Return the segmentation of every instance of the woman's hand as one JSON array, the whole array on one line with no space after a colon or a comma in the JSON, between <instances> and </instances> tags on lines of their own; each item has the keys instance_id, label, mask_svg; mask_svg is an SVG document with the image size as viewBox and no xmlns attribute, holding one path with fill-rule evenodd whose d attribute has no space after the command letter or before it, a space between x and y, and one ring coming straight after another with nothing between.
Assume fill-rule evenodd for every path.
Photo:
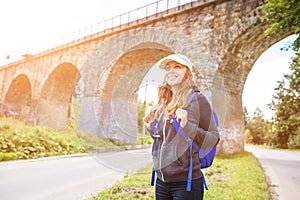
<instances>
[{"instance_id":1,"label":"woman's hand","mask_svg":"<svg viewBox=\"0 0 300 200\"><path fill-rule=\"evenodd\" d=\"M150 113L144 117L143 120L145 123L150 123L152 119L152 117Z\"/></svg>"},{"instance_id":2,"label":"woman's hand","mask_svg":"<svg viewBox=\"0 0 300 200\"><path fill-rule=\"evenodd\" d=\"M149 131L150 128L150 123L153 119L151 118L153 118L153 114L151 113L150 113L143 118L144 124Z\"/></svg>"},{"instance_id":3,"label":"woman's hand","mask_svg":"<svg viewBox=\"0 0 300 200\"><path fill-rule=\"evenodd\" d=\"M177 109L175 113L176 113L177 118L180 123L180 126L183 127L187 124L188 118L187 119L188 112L186 110L182 109L178 108L180 109Z\"/></svg>"}]
</instances>

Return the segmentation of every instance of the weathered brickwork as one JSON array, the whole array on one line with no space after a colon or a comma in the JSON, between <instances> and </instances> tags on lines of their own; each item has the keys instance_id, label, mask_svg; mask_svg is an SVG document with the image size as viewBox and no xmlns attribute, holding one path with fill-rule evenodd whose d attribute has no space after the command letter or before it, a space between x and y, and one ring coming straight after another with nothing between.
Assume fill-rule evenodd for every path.
<instances>
[{"instance_id":1,"label":"weathered brickwork","mask_svg":"<svg viewBox=\"0 0 300 200\"><path fill-rule=\"evenodd\" d=\"M124 25L82 39L5 66L0 68L0 112L6 114L15 114L27 119L33 124L61 128L70 124L71 112L71 100L77 81L81 82L82 96L80 97L81 107L78 127L99 136L112 138L127 143L135 143L137 135L137 90L143 78L149 69L161 58L171 53L181 53L189 56L195 65L194 73L196 78L196 82L202 90L209 90L214 107L218 114L220 119L221 142L218 149L219 153L233 153L244 149L244 121L242 109L242 94L245 81L255 61L269 46L288 35L279 33L271 38L264 38L263 31L266 25L260 22L259 0L211 0L195 2L176 8Z\"/></svg>"}]
</instances>

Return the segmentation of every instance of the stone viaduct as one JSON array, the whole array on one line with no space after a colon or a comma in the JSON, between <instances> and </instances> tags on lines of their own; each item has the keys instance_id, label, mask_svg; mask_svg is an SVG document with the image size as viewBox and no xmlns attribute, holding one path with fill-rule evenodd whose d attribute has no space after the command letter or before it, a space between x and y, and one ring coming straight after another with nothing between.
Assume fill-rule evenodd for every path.
<instances>
[{"instance_id":1,"label":"stone viaduct","mask_svg":"<svg viewBox=\"0 0 300 200\"><path fill-rule=\"evenodd\" d=\"M72 98L76 85L81 86L83 91L80 103L80 116L78 127L99 136L117 139L122 142L135 143L137 136L137 89L150 68L161 58L172 53L180 53L190 57L196 67L193 71L196 76L196 82L202 90L210 91L213 104L219 116L221 139L218 151L227 154L236 152L244 149L244 118L242 104L242 92L248 74L257 58L274 43L288 36L288 34L279 33L273 37L265 38L263 32L267 25L260 21L261 14L259 10L260 0L199 0L157 13L138 20L126 23L39 53L1 67L0 72L0 106L0 114L15 113L34 125L46 126L56 128L62 128L71 124Z\"/></svg>"}]
</instances>

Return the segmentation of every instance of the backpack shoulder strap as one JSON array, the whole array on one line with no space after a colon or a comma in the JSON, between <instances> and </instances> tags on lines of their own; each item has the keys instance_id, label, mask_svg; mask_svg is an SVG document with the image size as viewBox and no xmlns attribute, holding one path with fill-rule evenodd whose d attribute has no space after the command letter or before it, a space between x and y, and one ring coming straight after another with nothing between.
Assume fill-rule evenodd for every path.
<instances>
[{"instance_id":1,"label":"backpack shoulder strap","mask_svg":"<svg viewBox=\"0 0 300 200\"><path fill-rule=\"evenodd\" d=\"M173 125L177 133L187 140L188 144L189 142L190 155L192 155L192 148L194 147L199 152L200 149L192 139L190 139L186 132L185 132L180 128L180 124L177 120L176 116L171 116L168 118L173 119ZM193 161L192 160L192 156L190 156L190 161L188 175L186 190L187 191L191 191L192 175L192 165ZM188 100L188 104L190 104L193 99L199 92L193 92L191 96L190 96Z\"/></svg>"},{"instance_id":2,"label":"backpack shoulder strap","mask_svg":"<svg viewBox=\"0 0 300 200\"><path fill-rule=\"evenodd\" d=\"M199 91L194 91L190 97L189 96L188 102L188 106L190 104L194 97L198 94L203 94ZM219 121L218 122L218 117L216 112L212 107L212 111L214 119L216 126L217 127L218 127Z\"/></svg>"},{"instance_id":3,"label":"backpack shoulder strap","mask_svg":"<svg viewBox=\"0 0 300 200\"><path fill-rule=\"evenodd\" d=\"M190 154L192 154L192 149L193 147L197 150L199 154L199 158L201 163L201 167L204 163L205 165L205 167L203 168L209 167L212 163L212 161L216 151L216 148L211 149L207 152L203 153L203 152L195 142L188 137L187 133L183 131L180 127L180 123L177 121L176 116L170 116L170 119L173 119L173 124L175 129L177 133L187 140L189 142L190 150ZM190 168L189 168L187 184L187 189L185 190L189 191L191 190L192 170L192 156L190 156ZM188 100L188 105L189 105L195 96L201 92L197 91L192 93ZM218 120L216 112L212 109L213 115L216 125L217 127L218 125ZM202 176L203 184L206 190L208 190L204 175L203 173ZM209 161L206 160L206 156L209 154L210 159L209 160Z\"/></svg>"},{"instance_id":4,"label":"backpack shoulder strap","mask_svg":"<svg viewBox=\"0 0 300 200\"><path fill-rule=\"evenodd\" d=\"M200 92L198 91L196 91L192 93L188 100L188 106L190 104L194 97L198 94L200 94Z\"/></svg>"}]
</instances>

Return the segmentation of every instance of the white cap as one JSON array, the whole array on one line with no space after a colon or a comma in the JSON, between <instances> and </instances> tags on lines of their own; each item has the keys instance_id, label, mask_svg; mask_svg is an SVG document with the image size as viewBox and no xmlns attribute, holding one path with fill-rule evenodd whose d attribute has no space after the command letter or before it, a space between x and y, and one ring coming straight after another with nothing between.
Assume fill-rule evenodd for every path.
<instances>
[{"instance_id":1,"label":"white cap","mask_svg":"<svg viewBox=\"0 0 300 200\"><path fill-rule=\"evenodd\" d=\"M163 58L159 61L158 62L159 66L161 69L165 69L166 66L168 62L173 61L175 61L187 67L192 71L193 64L191 62L187 57L181 54L173 54L169 55Z\"/></svg>"}]
</instances>

